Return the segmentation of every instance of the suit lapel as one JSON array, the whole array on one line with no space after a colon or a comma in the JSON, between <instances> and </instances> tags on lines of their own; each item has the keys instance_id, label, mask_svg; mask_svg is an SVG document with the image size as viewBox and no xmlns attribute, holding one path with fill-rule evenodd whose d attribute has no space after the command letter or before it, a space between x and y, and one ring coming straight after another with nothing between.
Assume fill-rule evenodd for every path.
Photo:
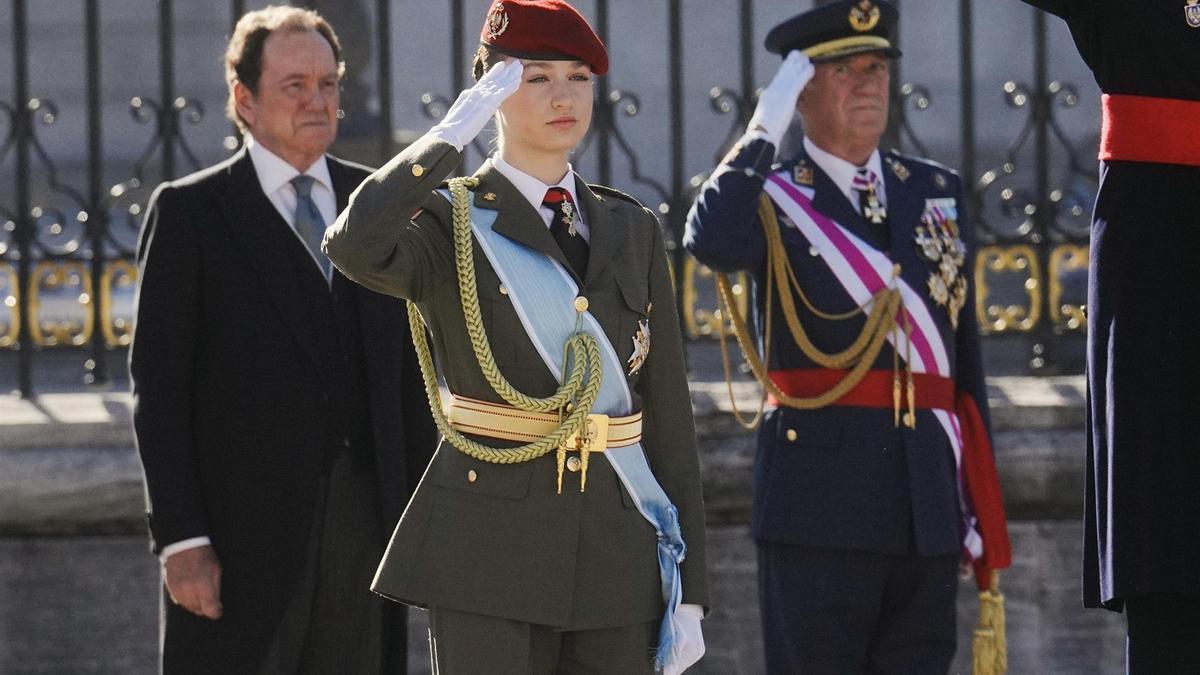
<instances>
[{"instance_id":1,"label":"suit lapel","mask_svg":"<svg viewBox=\"0 0 1200 675\"><path fill-rule=\"evenodd\" d=\"M329 293L303 245L263 192L248 152L243 148L240 156L230 165L229 186L221 203L231 235L242 250L246 265L255 271L284 324L290 328L304 352L319 366L323 363L317 332L319 309L329 304Z\"/></svg>"},{"instance_id":2,"label":"suit lapel","mask_svg":"<svg viewBox=\"0 0 1200 675\"><path fill-rule=\"evenodd\" d=\"M517 189L501 174L495 169L489 159L475 174L480 184L475 188L474 205L481 209L497 211L498 215L493 225L493 230L515 241L547 255L560 263L569 273L573 274L571 267L539 213Z\"/></svg>"},{"instance_id":3,"label":"suit lapel","mask_svg":"<svg viewBox=\"0 0 1200 675\"><path fill-rule=\"evenodd\" d=\"M621 249L628 233L628 224L613 212L607 204L594 194L585 182L576 175L576 193L584 213L589 231L589 256L585 286L590 285L609 264Z\"/></svg>"}]
</instances>

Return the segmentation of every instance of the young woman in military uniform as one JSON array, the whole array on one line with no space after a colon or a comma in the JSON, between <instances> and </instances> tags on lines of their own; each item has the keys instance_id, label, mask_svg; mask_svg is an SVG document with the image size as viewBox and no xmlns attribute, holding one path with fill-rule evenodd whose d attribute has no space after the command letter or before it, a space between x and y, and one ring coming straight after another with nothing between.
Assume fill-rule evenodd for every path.
<instances>
[{"instance_id":1,"label":"young woman in military uniform","mask_svg":"<svg viewBox=\"0 0 1200 675\"><path fill-rule=\"evenodd\" d=\"M708 600L700 473L678 323L663 241L654 215L627 195L582 181L567 160L591 125L594 77L608 71L607 50L581 15L562 0L503 0L489 8L474 69L477 84L462 93L438 125L365 181L326 236L325 249L340 271L368 288L411 300L429 332L451 399L439 421L445 438L399 525L372 586L378 594L431 610L431 653L435 672L680 672L704 653L699 622ZM497 151L471 178L444 181L462 160L462 151L494 116L498 128ZM435 415L441 411L430 350L419 345Z\"/></svg>"}]
</instances>

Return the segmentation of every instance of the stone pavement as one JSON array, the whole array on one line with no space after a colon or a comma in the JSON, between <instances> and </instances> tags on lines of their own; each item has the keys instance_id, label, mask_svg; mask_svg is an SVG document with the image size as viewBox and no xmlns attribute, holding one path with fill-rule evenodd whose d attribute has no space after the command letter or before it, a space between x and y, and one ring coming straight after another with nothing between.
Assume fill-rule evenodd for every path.
<instances>
[{"instance_id":1,"label":"stone pavement","mask_svg":"<svg viewBox=\"0 0 1200 675\"><path fill-rule=\"evenodd\" d=\"M80 391L68 381L31 401L0 395L0 675L32 673L153 673L157 639L158 568L144 540L140 470L129 429L129 396L113 391ZM989 380L997 453L1012 523L1016 563L1001 581L1007 597L1011 673L1122 673L1123 619L1115 614L1080 609L1079 575L1083 445L1082 381L1079 377L1043 378L1000 377ZM754 437L731 421L727 392L710 348L692 344L693 369L700 372L692 388L704 468L715 611L705 624L709 654L692 673L763 673L757 614L754 550L746 531ZM978 607L971 583L960 586L959 654L952 672L969 673L970 634ZM410 641L414 672L428 672L422 613L415 611ZM752 409L756 402L754 386L741 381L733 387L741 409Z\"/></svg>"}]
</instances>

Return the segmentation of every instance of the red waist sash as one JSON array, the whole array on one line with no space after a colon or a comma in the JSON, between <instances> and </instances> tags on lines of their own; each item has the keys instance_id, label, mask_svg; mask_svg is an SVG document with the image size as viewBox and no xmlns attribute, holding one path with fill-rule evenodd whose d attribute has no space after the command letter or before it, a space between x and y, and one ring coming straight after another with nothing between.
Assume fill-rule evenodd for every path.
<instances>
[{"instance_id":1,"label":"red waist sash","mask_svg":"<svg viewBox=\"0 0 1200 675\"><path fill-rule=\"evenodd\" d=\"M771 380L789 397L810 398L826 393L845 378L849 371L830 369L791 369L770 371ZM893 409L894 405L894 370L872 370L854 387L832 405ZM955 409L955 381L937 375L922 373L913 373L915 389L915 404L918 409L938 409L951 411ZM780 403L773 395L768 399L772 405L780 407ZM900 373L902 387L906 384L905 375Z\"/></svg>"},{"instance_id":2,"label":"red waist sash","mask_svg":"<svg viewBox=\"0 0 1200 675\"><path fill-rule=\"evenodd\" d=\"M1104 94L1102 98L1103 118L1099 159L1104 160L1116 160L1200 166L1200 101L1125 95Z\"/></svg>"}]
</instances>

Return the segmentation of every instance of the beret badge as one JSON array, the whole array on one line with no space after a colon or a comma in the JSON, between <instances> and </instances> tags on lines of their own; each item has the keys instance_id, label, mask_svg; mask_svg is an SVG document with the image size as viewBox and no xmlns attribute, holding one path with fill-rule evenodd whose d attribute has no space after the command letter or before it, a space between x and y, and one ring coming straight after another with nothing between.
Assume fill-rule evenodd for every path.
<instances>
[{"instance_id":1,"label":"beret badge","mask_svg":"<svg viewBox=\"0 0 1200 675\"><path fill-rule=\"evenodd\" d=\"M502 2L496 2L491 9L487 18L487 27L490 37L494 39L500 37L507 29L509 25L509 18Z\"/></svg>"},{"instance_id":2,"label":"beret badge","mask_svg":"<svg viewBox=\"0 0 1200 675\"><path fill-rule=\"evenodd\" d=\"M853 7L852 6L849 16L849 22L852 28L860 32L866 32L871 30L879 23L881 16L880 9L869 0L863 0Z\"/></svg>"}]
</instances>

